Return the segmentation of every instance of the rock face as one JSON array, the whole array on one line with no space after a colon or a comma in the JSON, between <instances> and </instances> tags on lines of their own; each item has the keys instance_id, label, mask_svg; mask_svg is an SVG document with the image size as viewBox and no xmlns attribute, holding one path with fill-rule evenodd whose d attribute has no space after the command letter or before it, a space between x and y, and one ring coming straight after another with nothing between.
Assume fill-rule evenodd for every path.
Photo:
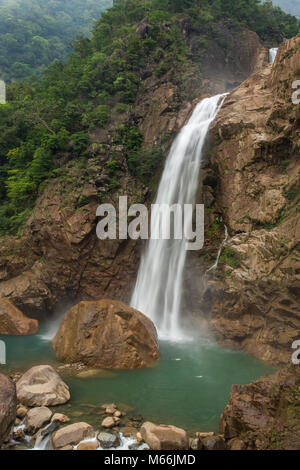
<instances>
[{"instance_id":1,"label":"rock face","mask_svg":"<svg viewBox=\"0 0 300 470\"><path fill-rule=\"evenodd\" d=\"M274 67L267 66L250 77L227 98L211 130L209 160L207 159L202 182L202 197L210 206L207 214L206 245L199 260L195 254L189 255L186 285L187 296L186 300L187 310L194 310L194 316L206 322L223 345L238 347L264 360L277 365L290 364L292 341L299 339L300 321L299 305L300 285L300 253L299 249L300 229L299 199L300 195L300 164L298 148L300 144L299 121L299 106L292 104L292 83L299 76L300 53L300 35L281 45ZM229 234L217 271L210 271L203 286L199 281L203 276L205 269L213 265L219 248L224 238L224 225L221 221L220 215L226 224Z\"/></svg>"},{"instance_id":2,"label":"rock face","mask_svg":"<svg viewBox=\"0 0 300 470\"><path fill-rule=\"evenodd\" d=\"M129 369L147 367L159 358L159 353L156 330L152 322L141 313L134 309L126 306L120 301L101 300L92 302L81 302L72 308L64 317L58 332L53 341L53 347L59 360L68 363L82 362L88 366L110 369Z\"/></svg>"},{"instance_id":3,"label":"rock face","mask_svg":"<svg viewBox=\"0 0 300 470\"><path fill-rule=\"evenodd\" d=\"M16 417L16 390L15 385L11 379L0 373L0 449L3 444L8 438L15 421Z\"/></svg>"},{"instance_id":4,"label":"rock face","mask_svg":"<svg viewBox=\"0 0 300 470\"><path fill-rule=\"evenodd\" d=\"M300 369L298 365L280 370L274 375L264 377L249 385L234 385L231 390L229 400L220 421L220 431L231 443L231 448L264 449L300 450Z\"/></svg>"},{"instance_id":5,"label":"rock face","mask_svg":"<svg viewBox=\"0 0 300 470\"><path fill-rule=\"evenodd\" d=\"M32 335L38 333L38 321L27 317L7 299L0 299L0 335Z\"/></svg>"},{"instance_id":6,"label":"rock face","mask_svg":"<svg viewBox=\"0 0 300 470\"><path fill-rule=\"evenodd\" d=\"M70 398L69 388L61 379L54 369L50 365L35 366L29 370L21 377L17 383L17 396L19 401L23 404L30 407L41 406L53 406L66 403Z\"/></svg>"},{"instance_id":7,"label":"rock face","mask_svg":"<svg viewBox=\"0 0 300 470\"><path fill-rule=\"evenodd\" d=\"M47 423L49 422L52 416L52 412L49 408L42 406L44 407L38 407L30 409L27 414L25 420L25 424L27 432L32 435L34 434L40 429Z\"/></svg>"},{"instance_id":8,"label":"rock face","mask_svg":"<svg viewBox=\"0 0 300 470\"><path fill-rule=\"evenodd\" d=\"M189 446L189 441L187 433L182 429L178 428L174 426L156 425L150 422L145 422L142 426L140 431L143 439L149 446L153 450L188 450Z\"/></svg>"},{"instance_id":9,"label":"rock face","mask_svg":"<svg viewBox=\"0 0 300 470\"><path fill-rule=\"evenodd\" d=\"M52 435L52 445L55 450L71 445L76 445L84 439L96 437L93 429L88 423L80 422L82 423L77 423L66 426L60 429Z\"/></svg>"},{"instance_id":10,"label":"rock face","mask_svg":"<svg viewBox=\"0 0 300 470\"><path fill-rule=\"evenodd\" d=\"M91 149L84 168L78 167L78 159L68 155L58 155L59 166L66 177L51 178L37 202L32 214L26 225L22 239L15 237L2 237L0 245L0 297L8 297L24 314L38 318L51 314L59 302L70 299L77 301L82 299L113 298L128 302L136 277L139 261L141 243L130 240L109 240L104 243L96 238L96 209L100 202L117 202L118 191L111 188L107 162L112 158L119 166L118 182L121 194L128 194L130 203L137 201L144 204L151 197L149 188L129 172L125 146L115 144L115 133L119 131L121 123L127 127L130 121L137 122L144 139L146 152L154 147L160 149L164 158L174 137L186 120L192 108L193 101L205 95L219 93L235 87L250 75L257 65L267 61L267 51L262 47L256 34L243 27L221 24L216 32L216 39L211 39L204 49L200 70L198 58L199 50L199 31L183 18L180 27L180 33L190 52L191 61L184 65L185 78L180 84L171 69L164 77L158 77L154 70L146 67L141 76L143 84L134 104L131 115L118 113L109 128L98 128L90 133ZM137 28L142 37L148 26L142 22ZM154 185L159 175L154 175Z\"/></svg>"}]
</instances>

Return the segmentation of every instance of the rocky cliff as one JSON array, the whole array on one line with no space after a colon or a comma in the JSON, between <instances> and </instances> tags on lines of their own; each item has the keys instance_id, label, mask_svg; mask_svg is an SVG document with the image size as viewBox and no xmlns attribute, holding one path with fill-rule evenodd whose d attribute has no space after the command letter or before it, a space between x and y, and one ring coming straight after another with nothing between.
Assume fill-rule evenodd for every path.
<instances>
[{"instance_id":1,"label":"rocky cliff","mask_svg":"<svg viewBox=\"0 0 300 470\"><path fill-rule=\"evenodd\" d=\"M129 203L152 201L159 178L162 159L152 175L151 187L139 181L129 172L124 145L115 144L115 135L122 125L136 124L143 137L145 152L151 152L151 148L160 148L161 158L165 157L174 137L186 120L193 106L194 99L205 95L224 91L242 81L263 62L267 64L267 50L262 47L256 33L236 26L224 26L218 35L230 45L230 59L217 41L211 41L204 58L201 73L197 59L197 33L188 20L182 20L179 25L181 33L190 50L190 59L185 66L185 80L179 82L172 69L161 77L155 73L155 68L146 66L142 73L142 85L131 113L115 113L114 118L109 126L93 130L90 134L90 158L80 161L67 155L59 155L57 175L44 187L21 237L2 237L0 249L0 297L8 298L27 315L37 318L49 315L61 304L74 303L78 300L91 300L105 297L127 301L137 273L142 245L131 241L99 241L96 236L96 208L100 203L111 202L118 204L118 195L128 194ZM142 21L135 32L144 40L148 24ZM118 180L111 178L111 160L117 168ZM243 55L237 48L238 43L243 45ZM212 67L211 63L218 63L218 68Z\"/></svg>"},{"instance_id":2,"label":"rocky cliff","mask_svg":"<svg viewBox=\"0 0 300 470\"><path fill-rule=\"evenodd\" d=\"M300 168L299 156L300 134L299 127L300 119L299 106L292 103L292 83L300 77L300 35L281 46L274 67L267 66L253 75L229 95L211 131L210 149L204 175L202 197L209 205L207 216L208 221L206 250L199 259L190 259L190 274L195 268L199 273L213 263L216 251L224 237L224 222L229 230L229 238L223 251L217 271L210 271L205 278L206 282L201 287L189 273L188 278L196 294L190 301L192 309L203 312L201 316L207 320L218 338L224 344L241 348L262 359L275 364L290 363L293 341L299 339L300 325L299 301L300 289L300 256L299 252L300 222L299 212Z\"/></svg>"}]
</instances>

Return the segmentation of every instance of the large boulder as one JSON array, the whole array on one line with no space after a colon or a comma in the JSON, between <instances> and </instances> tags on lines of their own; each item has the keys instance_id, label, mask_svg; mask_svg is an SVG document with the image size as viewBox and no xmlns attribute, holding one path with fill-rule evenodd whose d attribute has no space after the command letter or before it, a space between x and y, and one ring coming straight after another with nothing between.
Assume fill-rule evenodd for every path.
<instances>
[{"instance_id":1,"label":"large boulder","mask_svg":"<svg viewBox=\"0 0 300 470\"><path fill-rule=\"evenodd\" d=\"M10 379L4 375L0 374L0 448L7 439L8 439L16 418L16 390L14 382Z\"/></svg>"},{"instance_id":2,"label":"large boulder","mask_svg":"<svg viewBox=\"0 0 300 470\"><path fill-rule=\"evenodd\" d=\"M172 426L160 425L156 425L150 422L145 422L141 428L141 435L143 439L149 446L153 450L189 450L189 439L186 431L182 429Z\"/></svg>"},{"instance_id":3,"label":"large boulder","mask_svg":"<svg viewBox=\"0 0 300 470\"><path fill-rule=\"evenodd\" d=\"M66 363L82 362L86 365L106 369L130 369L148 367L159 358L159 352L156 329L152 321L138 311L118 301L102 300L98 301L84 301L74 306L64 317L57 334L53 340L53 345L57 358Z\"/></svg>"},{"instance_id":4,"label":"large boulder","mask_svg":"<svg viewBox=\"0 0 300 470\"><path fill-rule=\"evenodd\" d=\"M0 335L32 335L37 333L39 325L37 320L31 319L27 317L7 299L0 299Z\"/></svg>"},{"instance_id":5,"label":"large boulder","mask_svg":"<svg viewBox=\"0 0 300 470\"><path fill-rule=\"evenodd\" d=\"M41 406L53 406L66 403L70 398L69 388L62 380L55 370L49 365L34 366L26 372L19 380L17 383L17 395L18 399L22 404L30 407Z\"/></svg>"},{"instance_id":6,"label":"large boulder","mask_svg":"<svg viewBox=\"0 0 300 470\"><path fill-rule=\"evenodd\" d=\"M95 437L95 433L92 427L88 424L83 422L72 424L64 427L60 429L52 435L52 445L55 450L63 448L70 445L76 445L80 442L86 439Z\"/></svg>"}]
</instances>

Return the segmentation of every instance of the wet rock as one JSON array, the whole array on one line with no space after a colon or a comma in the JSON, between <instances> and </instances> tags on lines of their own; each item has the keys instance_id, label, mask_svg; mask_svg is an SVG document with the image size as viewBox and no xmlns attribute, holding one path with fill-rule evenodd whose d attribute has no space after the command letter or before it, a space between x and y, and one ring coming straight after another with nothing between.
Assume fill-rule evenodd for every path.
<instances>
[{"instance_id":1,"label":"wet rock","mask_svg":"<svg viewBox=\"0 0 300 470\"><path fill-rule=\"evenodd\" d=\"M196 434L195 434L197 438L201 438L212 437L216 434L213 432L196 432Z\"/></svg>"},{"instance_id":2,"label":"wet rock","mask_svg":"<svg viewBox=\"0 0 300 470\"><path fill-rule=\"evenodd\" d=\"M89 424L82 422L66 426L60 429L54 433L51 437L52 445L55 450L60 449L66 446L79 444L82 441L86 439L95 437L95 433L93 429Z\"/></svg>"},{"instance_id":3,"label":"wet rock","mask_svg":"<svg viewBox=\"0 0 300 470\"><path fill-rule=\"evenodd\" d=\"M119 446L120 446L120 438L119 434L115 433L101 432L98 435L98 439L100 443L101 447L105 448L106 449L111 448L115 448Z\"/></svg>"},{"instance_id":4,"label":"wet rock","mask_svg":"<svg viewBox=\"0 0 300 470\"><path fill-rule=\"evenodd\" d=\"M91 441L87 442L83 442L78 445L77 450L84 451L93 451L98 449L99 447L99 442L95 441Z\"/></svg>"},{"instance_id":5,"label":"wet rock","mask_svg":"<svg viewBox=\"0 0 300 470\"><path fill-rule=\"evenodd\" d=\"M189 441L187 433L182 429L172 426L160 425L156 425L150 422L145 422L142 426L140 431L143 439L149 446L153 450L187 450L189 447Z\"/></svg>"},{"instance_id":6,"label":"wet rock","mask_svg":"<svg viewBox=\"0 0 300 470\"><path fill-rule=\"evenodd\" d=\"M118 301L102 300L101 301L81 302L73 307L64 317L57 334L53 340L53 347L58 359L67 363L81 362L88 366L111 369L130 369L148 367L159 358L159 353L156 329L151 320L136 310Z\"/></svg>"},{"instance_id":7,"label":"wet rock","mask_svg":"<svg viewBox=\"0 0 300 470\"><path fill-rule=\"evenodd\" d=\"M37 406L53 406L66 403L70 398L69 388L62 380L53 368L48 365L42 365L31 368L23 375L17 383L17 396L19 401L23 404L30 407Z\"/></svg>"},{"instance_id":8,"label":"wet rock","mask_svg":"<svg viewBox=\"0 0 300 470\"><path fill-rule=\"evenodd\" d=\"M17 407L17 417L21 420L23 420L25 417L28 411L28 408L22 405Z\"/></svg>"},{"instance_id":9,"label":"wet rock","mask_svg":"<svg viewBox=\"0 0 300 470\"><path fill-rule=\"evenodd\" d=\"M116 424L116 422L114 418L112 417L107 417L102 421L101 426L107 428L113 428Z\"/></svg>"},{"instance_id":10,"label":"wet rock","mask_svg":"<svg viewBox=\"0 0 300 470\"><path fill-rule=\"evenodd\" d=\"M51 421L51 422L66 423L70 421L70 420L66 415L59 413L55 413L52 418Z\"/></svg>"},{"instance_id":11,"label":"wet rock","mask_svg":"<svg viewBox=\"0 0 300 470\"><path fill-rule=\"evenodd\" d=\"M238 438L233 438L235 439L231 439L228 443L228 446L230 450L235 451L239 451L244 450L246 449L246 445L245 442Z\"/></svg>"},{"instance_id":12,"label":"wet rock","mask_svg":"<svg viewBox=\"0 0 300 470\"><path fill-rule=\"evenodd\" d=\"M21 429L17 429L19 430L14 431L12 435L12 438L16 441L21 442L25 441L25 434L23 430Z\"/></svg>"},{"instance_id":13,"label":"wet rock","mask_svg":"<svg viewBox=\"0 0 300 470\"><path fill-rule=\"evenodd\" d=\"M8 439L16 418L16 390L14 382L9 378L2 374L0 374L0 449L5 441Z\"/></svg>"},{"instance_id":14,"label":"wet rock","mask_svg":"<svg viewBox=\"0 0 300 470\"><path fill-rule=\"evenodd\" d=\"M42 428L45 424L49 422L52 416L52 413L50 409L46 407L37 407L29 410L26 416L25 421L25 425L27 433L31 435L35 434L36 432Z\"/></svg>"},{"instance_id":15,"label":"wet rock","mask_svg":"<svg viewBox=\"0 0 300 470\"><path fill-rule=\"evenodd\" d=\"M38 331L38 321L27 317L17 308L13 304L11 301L2 298L0 301L0 335L11 335L15 336L22 335L35 335Z\"/></svg>"},{"instance_id":16,"label":"wet rock","mask_svg":"<svg viewBox=\"0 0 300 470\"><path fill-rule=\"evenodd\" d=\"M141 448L142 443L137 441L133 442L132 444L130 444L128 448L130 449L128 450L139 450L140 446Z\"/></svg>"},{"instance_id":17,"label":"wet rock","mask_svg":"<svg viewBox=\"0 0 300 470\"><path fill-rule=\"evenodd\" d=\"M203 448L203 444L200 438L194 438L196 439L191 439L190 442L190 448L195 451L198 450L202 450Z\"/></svg>"},{"instance_id":18,"label":"wet rock","mask_svg":"<svg viewBox=\"0 0 300 470\"><path fill-rule=\"evenodd\" d=\"M46 437L54 432L59 428L60 424L58 421L57 421L50 423L42 429L40 434L42 438Z\"/></svg>"},{"instance_id":19,"label":"wet rock","mask_svg":"<svg viewBox=\"0 0 300 470\"><path fill-rule=\"evenodd\" d=\"M220 436L216 436L212 437L208 437L201 439L203 446L205 450L226 450L227 447L226 446L225 440Z\"/></svg>"},{"instance_id":20,"label":"wet rock","mask_svg":"<svg viewBox=\"0 0 300 470\"><path fill-rule=\"evenodd\" d=\"M244 442L247 450L275 448L279 449L300 450L300 431L297 411L300 401L300 366L291 366L278 371L274 374L263 377L248 385L236 385L232 386L228 402L222 415L220 421L219 429L232 444L236 446L239 440Z\"/></svg>"}]
</instances>

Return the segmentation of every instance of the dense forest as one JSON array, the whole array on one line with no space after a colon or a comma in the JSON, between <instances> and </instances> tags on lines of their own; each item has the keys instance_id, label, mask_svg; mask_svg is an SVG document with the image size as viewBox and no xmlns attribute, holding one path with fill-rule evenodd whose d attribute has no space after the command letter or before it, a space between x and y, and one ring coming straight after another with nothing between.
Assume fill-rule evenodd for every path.
<instances>
[{"instance_id":1,"label":"dense forest","mask_svg":"<svg viewBox=\"0 0 300 470\"><path fill-rule=\"evenodd\" d=\"M64 60L71 49L71 42L81 34L85 36L89 34L95 21L99 19L101 13L112 5L112 0L0 0L0 77L5 81L23 79L33 74L39 74L55 59Z\"/></svg>"},{"instance_id":2,"label":"dense forest","mask_svg":"<svg viewBox=\"0 0 300 470\"><path fill-rule=\"evenodd\" d=\"M299 22L293 17L285 14L269 2L262 5L258 0L116 0L114 7L108 10L96 24L91 38L82 38L74 43L74 51L66 63L56 61L49 66L42 78L20 83L12 83L7 89L8 103L0 107L0 233L15 233L29 214L43 183L50 178L62 176L60 160L64 161L69 154L72 159L83 160L93 155L93 147L89 141L90 132L96 128L104 128L117 121L122 114L127 117L114 133L114 143L124 145L129 169L136 177L146 180L150 176L159 156L155 151L147 155L142 149L142 136L136 123L129 118L138 93L143 91L145 71L161 79L172 69L172 80L177 82L184 81L190 53L179 26L181 20L188 19L191 29L197 32L197 46L194 59L199 65L199 73L201 73L201 59L208 39L215 38L226 48L224 40L218 37L218 25L244 25L257 32L262 41L280 33L281 37L290 37L300 32ZM118 165L112 156L108 163L112 191L118 187ZM48 5L60 3L54 0ZM140 25L138 34L136 25Z\"/></svg>"},{"instance_id":3,"label":"dense forest","mask_svg":"<svg viewBox=\"0 0 300 470\"><path fill-rule=\"evenodd\" d=\"M273 0L273 4L278 6L288 13L289 13L298 17L300 17L300 0Z\"/></svg>"}]
</instances>

